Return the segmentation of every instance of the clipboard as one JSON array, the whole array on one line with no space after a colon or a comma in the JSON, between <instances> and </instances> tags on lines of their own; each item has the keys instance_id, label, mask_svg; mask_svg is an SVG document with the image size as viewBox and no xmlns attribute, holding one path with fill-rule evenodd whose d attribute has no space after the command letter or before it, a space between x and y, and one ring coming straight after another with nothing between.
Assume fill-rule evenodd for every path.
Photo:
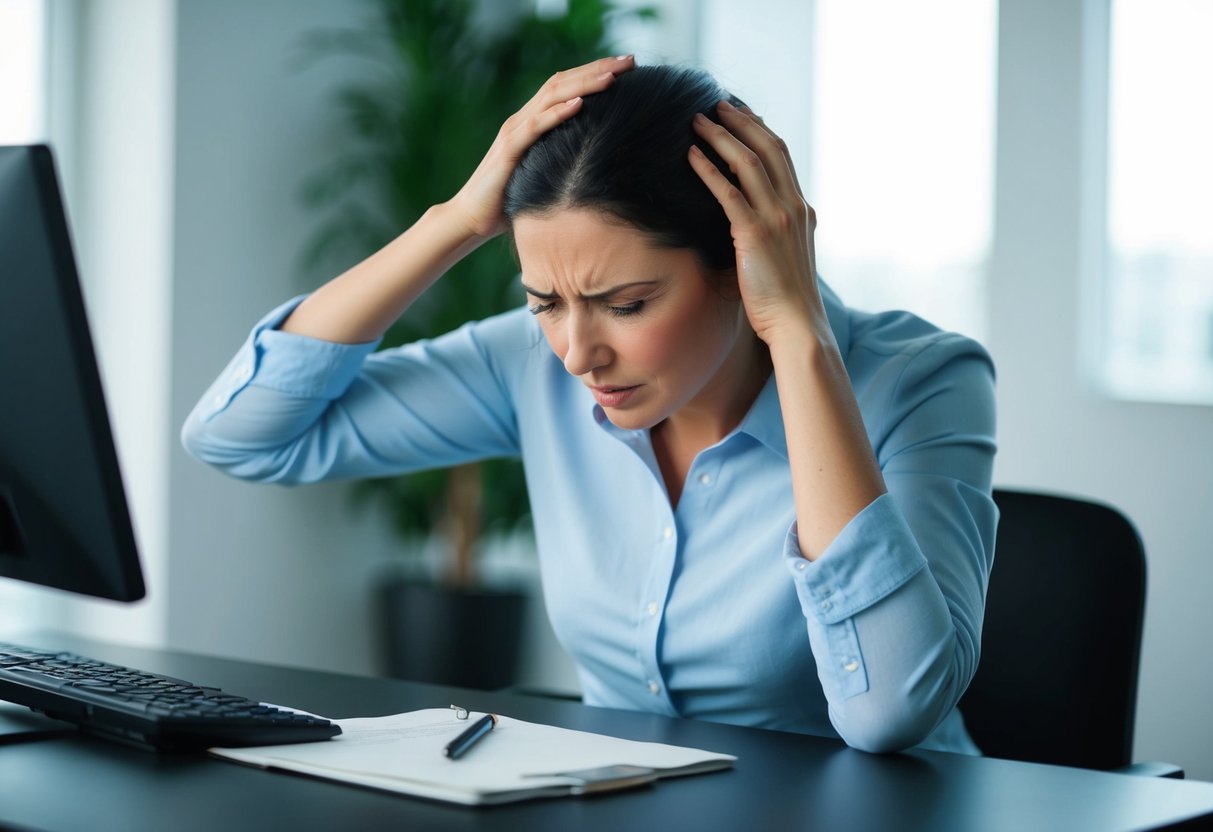
<instances>
[{"instance_id":1,"label":"clipboard","mask_svg":"<svg viewBox=\"0 0 1213 832\"><path fill-rule=\"evenodd\" d=\"M606 766L541 776L568 778L571 784L569 794L577 796L622 790L649 785L658 779L658 772L654 769L635 765L616 764Z\"/></svg>"},{"instance_id":2,"label":"clipboard","mask_svg":"<svg viewBox=\"0 0 1213 832\"><path fill-rule=\"evenodd\" d=\"M381 717L335 720L343 734L323 742L247 748L211 748L209 753L223 759L267 769L315 777L422 798L467 805L492 805L546 797L585 796L646 786L664 778L727 770L737 759L733 755L678 746L634 741L498 716L497 727L464 756L452 761L443 754L443 747L466 726L447 709L434 708Z\"/></svg>"}]
</instances>

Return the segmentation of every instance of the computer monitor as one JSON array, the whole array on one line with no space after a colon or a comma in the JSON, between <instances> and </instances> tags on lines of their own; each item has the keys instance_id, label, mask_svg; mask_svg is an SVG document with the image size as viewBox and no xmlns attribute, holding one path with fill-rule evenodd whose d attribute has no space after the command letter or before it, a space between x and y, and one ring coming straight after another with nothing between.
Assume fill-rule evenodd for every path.
<instances>
[{"instance_id":1,"label":"computer monitor","mask_svg":"<svg viewBox=\"0 0 1213 832\"><path fill-rule=\"evenodd\" d=\"M100 598L131 602L145 596L144 582L91 339L52 153L45 145L0 147L0 576Z\"/></svg>"}]
</instances>

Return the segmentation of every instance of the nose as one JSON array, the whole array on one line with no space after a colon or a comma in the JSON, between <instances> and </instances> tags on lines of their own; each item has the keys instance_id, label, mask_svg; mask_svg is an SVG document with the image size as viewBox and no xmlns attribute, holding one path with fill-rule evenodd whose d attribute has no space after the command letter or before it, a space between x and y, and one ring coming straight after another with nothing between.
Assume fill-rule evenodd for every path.
<instances>
[{"instance_id":1,"label":"nose","mask_svg":"<svg viewBox=\"0 0 1213 832\"><path fill-rule=\"evenodd\" d=\"M562 360L567 371L574 376L580 376L606 365L610 360L610 349L601 336L591 316L577 310L567 314L565 332L565 350Z\"/></svg>"}]
</instances>

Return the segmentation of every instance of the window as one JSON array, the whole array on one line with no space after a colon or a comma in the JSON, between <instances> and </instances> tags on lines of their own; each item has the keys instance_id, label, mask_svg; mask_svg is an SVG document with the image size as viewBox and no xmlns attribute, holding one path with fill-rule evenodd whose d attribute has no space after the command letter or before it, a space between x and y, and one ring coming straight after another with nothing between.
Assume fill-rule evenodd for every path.
<instances>
[{"instance_id":1,"label":"window","mask_svg":"<svg viewBox=\"0 0 1213 832\"><path fill-rule=\"evenodd\" d=\"M0 0L0 144L27 144L45 139L46 128L45 107L45 0Z\"/></svg>"},{"instance_id":2,"label":"window","mask_svg":"<svg viewBox=\"0 0 1213 832\"><path fill-rule=\"evenodd\" d=\"M986 331L984 281L992 237L997 0L749 0L703 0L700 9L700 60L725 86L745 98L788 142L806 198L818 213L817 246L819 272L848 305L866 310L908 309L943 327L982 339Z\"/></svg>"},{"instance_id":3,"label":"window","mask_svg":"<svg viewBox=\"0 0 1213 832\"><path fill-rule=\"evenodd\" d=\"M1114 395L1130 399L1213 404L1213 198L1213 109L1208 105L1210 80L1213 76L1213 5L1205 0L1114 0L1111 7L1109 46L1106 246L1103 255L1103 344L1100 353L1104 386Z\"/></svg>"},{"instance_id":4,"label":"window","mask_svg":"<svg viewBox=\"0 0 1213 832\"><path fill-rule=\"evenodd\" d=\"M911 310L936 324L981 339L986 333L984 283L992 236L996 74L997 0L866 0L817 0L812 100L814 104L811 161L812 202L817 211L819 270L849 305L870 310L899 308Z\"/></svg>"}]
</instances>

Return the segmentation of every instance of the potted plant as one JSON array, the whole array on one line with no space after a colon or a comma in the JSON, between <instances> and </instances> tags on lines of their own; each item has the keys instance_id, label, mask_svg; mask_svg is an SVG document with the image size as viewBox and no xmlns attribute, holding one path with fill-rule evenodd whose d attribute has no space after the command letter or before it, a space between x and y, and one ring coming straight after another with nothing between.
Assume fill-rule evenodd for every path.
<instances>
[{"instance_id":1,"label":"potted plant","mask_svg":"<svg viewBox=\"0 0 1213 832\"><path fill-rule=\"evenodd\" d=\"M654 17L651 9L616 10L608 0L569 0L562 14L542 15L530 7L465 0L375 0L363 29L315 33L306 44L310 55L356 55L372 63L373 77L339 90L335 111L339 115L340 149L304 183L303 201L322 218L302 257L308 272L328 275L378 249L417 220L428 207L451 198L479 162L502 124L554 71L610 54L607 26L612 16ZM359 483L354 492L360 499L385 501L403 539L438 535L448 555L436 580L394 579L378 590L389 674L406 678L484 688L500 687L512 683L521 640L525 593L484 587L474 559L485 530L514 531L529 526L529 510L520 463L510 460L491 461ZM487 317L522 303L515 279L518 267L504 240L489 242L450 270L384 337L388 347L448 332L466 321Z\"/></svg>"}]
</instances>

